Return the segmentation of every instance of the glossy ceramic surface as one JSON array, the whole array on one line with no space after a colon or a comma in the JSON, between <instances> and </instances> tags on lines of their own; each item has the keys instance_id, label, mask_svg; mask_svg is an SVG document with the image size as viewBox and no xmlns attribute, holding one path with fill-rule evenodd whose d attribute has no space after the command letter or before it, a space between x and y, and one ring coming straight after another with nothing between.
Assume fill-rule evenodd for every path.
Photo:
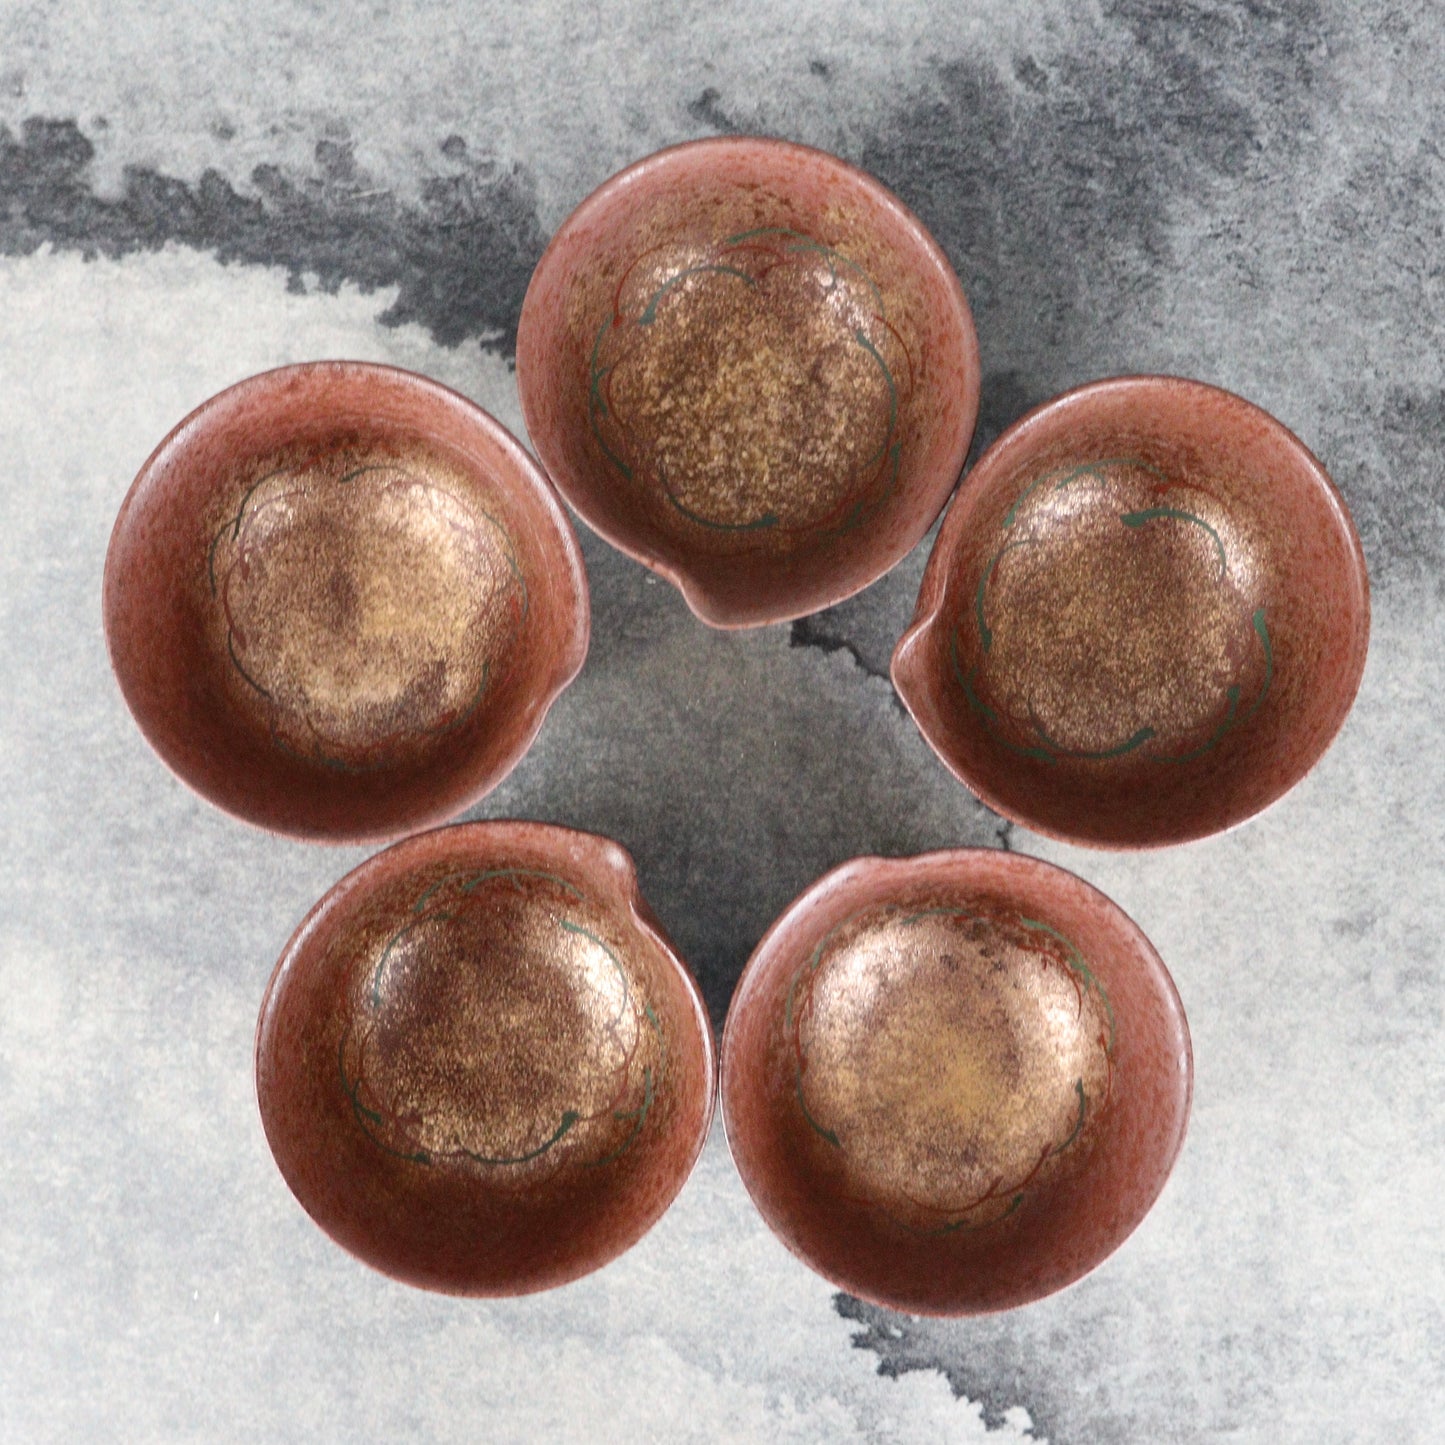
<instances>
[{"instance_id":1,"label":"glossy ceramic surface","mask_svg":"<svg viewBox=\"0 0 1445 1445\"><path fill-rule=\"evenodd\" d=\"M116 520L106 567L103 611L113 665L127 702L149 741L178 775L219 807L275 831L324 840L380 839L447 819L493 787L525 752L551 702L581 667L589 635L587 589L575 535L547 482L514 438L473 403L425 378L373 364L322 362L264 373L223 391L182 422L143 466Z\"/></svg>"},{"instance_id":2,"label":"glossy ceramic surface","mask_svg":"<svg viewBox=\"0 0 1445 1445\"><path fill-rule=\"evenodd\" d=\"M1350 709L1363 671L1369 635L1368 581L1359 541L1342 500L1319 463L1289 431L1250 402L1203 383L1164 377L1131 377L1093 383L1038 408L1000 437L973 468L943 525L926 571L913 623L895 651L891 671L899 695L946 766L991 807L1039 832L1096 847L1142 847L1186 841L1237 824L1288 791L1324 753Z\"/></svg>"},{"instance_id":3,"label":"glossy ceramic surface","mask_svg":"<svg viewBox=\"0 0 1445 1445\"><path fill-rule=\"evenodd\" d=\"M512 1295L555 1286L599 1267L632 1245L660 1217L685 1182L706 1136L714 1099L714 1058L709 1025L696 987L640 897L631 858L609 839L533 823L463 824L410 838L366 862L332 889L303 922L279 961L262 1006L256 1045L257 1094L267 1137L281 1172L305 1209L332 1238L372 1266L407 1283L460 1295Z\"/></svg>"},{"instance_id":4,"label":"glossy ceramic surface","mask_svg":"<svg viewBox=\"0 0 1445 1445\"><path fill-rule=\"evenodd\" d=\"M722 1099L729 1140L745 1184L769 1224L798 1256L844 1290L894 1308L918 1313L975 1314L1024 1304L1058 1290L1097 1265L1133 1231L1161 1190L1182 1144L1192 1089L1191 1049L1183 1009L1166 969L1140 930L1108 899L1072 874L1027 857L990 850L959 850L896 860L857 859L826 876L796 900L766 935L747 966L728 1017L722 1049Z\"/></svg>"},{"instance_id":5,"label":"glossy ceramic surface","mask_svg":"<svg viewBox=\"0 0 1445 1445\"><path fill-rule=\"evenodd\" d=\"M900 559L930 526L957 480L977 416L979 367L971 314L949 262L918 220L875 180L831 155L779 141L725 137L683 145L651 156L603 184L561 226L537 268L524 304L518 334L517 375L524 415L537 453L563 495L596 532L677 584L696 614L715 626L748 626L803 615L861 590Z\"/></svg>"}]
</instances>

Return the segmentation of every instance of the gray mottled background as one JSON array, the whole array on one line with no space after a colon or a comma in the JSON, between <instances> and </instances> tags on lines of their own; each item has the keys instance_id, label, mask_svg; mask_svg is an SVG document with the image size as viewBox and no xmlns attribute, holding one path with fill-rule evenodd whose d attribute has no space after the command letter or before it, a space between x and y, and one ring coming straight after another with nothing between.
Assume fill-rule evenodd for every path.
<instances>
[{"instance_id":1,"label":"gray mottled background","mask_svg":"<svg viewBox=\"0 0 1445 1445\"><path fill-rule=\"evenodd\" d=\"M834 5L825 0L503 4L0 0L0 1139L0 1437L7 1441L669 1441L1434 1442L1445 1439L1445 805L1439 701L1445 676L1445 347L1441 347L1445 22L1429 0L1122 0ZM920 213L949 252L975 308L985 369L980 445L1032 403L1086 378L1127 370L1181 371L1242 391L1295 428L1331 467L1360 524L1376 590L1372 652L1357 710L1318 771L1268 814L1226 837L1146 857L1083 853L1006 827L947 779L891 696L886 657L910 615L924 550L855 601L801 623L738 636L705 632L666 585L584 536L595 604L592 654L525 761L476 814L546 817L613 834L638 857L645 891L698 970L716 1018L767 921L820 871L856 853L978 842L1025 849L1074 867L1133 913L1175 972L1195 1034L1197 1106L1182 1162L1153 1213L1117 1257L1071 1291L1013 1315L957 1324L897 1317L830 1292L765 1232L716 1135L678 1204L639 1247L602 1273L548 1296L491 1305L428 1297L372 1276L311 1227L270 1163L252 1097L253 1018L273 960L302 912L362 853L286 844L227 820L189 795L147 751L109 680L99 622L99 577L111 519L137 466L175 420L216 389L266 366L325 355L381 359L439 376L521 430L510 359L519 304L544 240L585 192L629 160L683 138L736 130L788 135L862 162Z\"/></svg>"}]
</instances>

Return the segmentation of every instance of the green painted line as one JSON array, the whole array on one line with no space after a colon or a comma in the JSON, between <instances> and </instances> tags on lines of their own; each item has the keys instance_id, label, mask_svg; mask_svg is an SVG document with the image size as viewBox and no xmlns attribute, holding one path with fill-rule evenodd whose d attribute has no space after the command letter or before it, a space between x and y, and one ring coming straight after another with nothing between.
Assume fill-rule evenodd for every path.
<instances>
[{"instance_id":1,"label":"green painted line","mask_svg":"<svg viewBox=\"0 0 1445 1445\"><path fill-rule=\"evenodd\" d=\"M282 467L274 470L264 475L250 486L243 496L233 524L233 540L239 537L240 526L251 499L258 490L266 483L293 470L293 467Z\"/></svg>"},{"instance_id":2,"label":"green painted line","mask_svg":"<svg viewBox=\"0 0 1445 1445\"><path fill-rule=\"evenodd\" d=\"M679 283L691 276L708 273L730 275L745 282L750 287L756 287L756 278L737 268L715 263L710 263L687 268L674 275L653 294L644 310L637 320L639 326L649 326L655 321L658 306L663 296Z\"/></svg>"},{"instance_id":3,"label":"green painted line","mask_svg":"<svg viewBox=\"0 0 1445 1445\"><path fill-rule=\"evenodd\" d=\"M1070 1134L1057 1148L1052 1151L1050 1157L1055 1157L1065 1151L1077 1138L1083 1129L1086 1112L1086 1098L1082 1078L1075 1082L1079 1105L1077 1120Z\"/></svg>"},{"instance_id":4,"label":"green painted line","mask_svg":"<svg viewBox=\"0 0 1445 1445\"><path fill-rule=\"evenodd\" d=\"M612 325L611 319L604 319L595 339L590 365L590 377L588 410L590 430L602 451L630 482L633 478L632 470L608 445L597 423L597 415L607 416L608 412L601 394L601 380L612 368L599 368L597 364L603 338Z\"/></svg>"},{"instance_id":5,"label":"green painted line","mask_svg":"<svg viewBox=\"0 0 1445 1445\"><path fill-rule=\"evenodd\" d=\"M1015 1195L1004 1213L992 1219L974 1222L966 1217L943 1225L924 1229L913 1225L888 1211L884 1211L894 1222L911 1234L926 1238L937 1238L965 1230L972 1232L999 1224L1012 1215L1022 1204L1024 1197L1023 1192Z\"/></svg>"},{"instance_id":6,"label":"green painted line","mask_svg":"<svg viewBox=\"0 0 1445 1445\"><path fill-rule=\"evenodd\" d=\"M682 515L697 524L713 530L723 531L744 532L766 529L778 525L779 519L775 514L768 513L750 522L731 524L713 521L694 512L683 503L671 489L664 470L659 463L657 470L658 477L667 498Z\"/></svg>"},{"instance_id":7,"label":"green painted line","mask_svg":"<svg viewBox=\"0 0 1445 1445\"><path fill-rule=\"evenodd\" d=\"M1227 704L1226 715L1209 739L1198 747L1183 754L1157 756L1156 761L1178 764L1193 761L1211 751L1219 742L1237 723L1236 713L1241 691L1237 684L1231 684L1227 690Z\"/></svg>"},{"instance_id":8,"label":"green painted line","mask_svg":"<svg viewBox=\"0 0 1445 1445\"><path fill-rule=\"evenodd\" d=\"M230 659L236 670L248 684L274 704L275 700L273 695L249 674L236 655L232 631L228 626L227 633L227 648Z\"/></svg>"},{"instance_id":9,"label":"green painted line","mask_svg":"<svg viewBox=\"0 0 1445 1445\"><path fill-rule=\"evenodd\" d=\"M1152 520L1163 519L1179 520L1191 523L1205 530L1213 540L1218 552L1222 577L1228 574L1228 563L1225 545L1217 530L1205 520L1192 513L1180 509L1168 507L1154 507L1143 510L1119 515L1125 526L1137 530Z\"/></svg>"},{"instance_id":10,"label":"green painted line","mask_svg":"<svg viewBox=\"0 0 1445 1445\"><path fill-rule=\"evenodd\" d=\"M545 870L513 867L487 870L470 875L462 886L462 891L470 892L485 882L500 878L529 877L542 879L556 884L580 900L586 901L582 891L566 879Z\"/></svg>"},{"instance_id":11,"label":"green painted line","mask_svg":"<svg viewBox=\"0 0 1445 1445\"><path fill-rule=\"evenodd\" d=\"M1271 688L1274 675L1274 659L1263 606L1252 615L1252 624L1263 648L1265 659L1265 678L1259 694L1243 713L1238 712L1241 690L1238 684L1232 684L1227 690L1228 705L1225 717L1208 740L1196 748L1184 754L1160 757L1159 761L1181 764L1196 760L1211 750L1231 731L1247 722L1258 712Z\"/></svg>"},{"instance_id":12,"label":"green painted line","mask_svg":"<svg viewBox=\"0 0 1445 1445\"><path fill-rule=\"evenodd\" d=\"M563 1139L579 1121L580 1116L574 1109L563 1112L558 1126L551 1136L536 1148L517 1156L485 1156L464 1148L459 1151L475 1162L491 1166L508 1166L526 1163L543 1155Z\"/></svg>"},{"instance_id":13,"label":"green painted line","mask_svg":"<svg viewBox=\"0 0 1445 1445\"><path fill-rule=\"evenodd\" d=\"M1031 930L1042 932L1064 945L1070 966L1083 977L1088 987L1096 992L1105 1008L1109 1024L1109 1041L1106 1052L1112 1055L1116 1030L1114 1013L1107 993L1088 966L1076 945L1062 933L1045 923L1020 916L1020 923Z\"/></svg>"},{"instance_id":14,"label":"green painted line","mask_svg":"<svg viewBox=\"0 0 1445 1445\"><path fill-rule=\"evenodd\" d=\"M430 1155L424 1150L409 1152L396 1149L374 1134L372 1125L380 1127L385 1121L381 1114L361 1104L359 1098L360 1080L354 1082L347 1077L344 1060L346 1039L344 1035L338 1044L338 1066L342 1087L352 1108L353 1114L361 1130L374 1145L385 1153L408 1162L427 1164L432 1162Z\"/></svg>"},{"instance_id":15,"label":"green painted line","mask_svg":"<svg viewBox=\"0 0 1445 1445\"><path fill-rule=\"evenodd\" d=\"M722 241L721 245L725 247L736 245L744 241L767 235L790 237L805 241L811 239L792 228L773 226L756 228L729 236Z\"/></svg>"},{"instance_id":16,"label":"green painted line","mask_svg":"<svg viewBox=\"0 0 1445 1445\"><path fill-rule=\"evenodd\" d=\"M1107 468L1129 466L1140 468L1165 481L1167 477L1159 468L1138 457L1108 457L1080 464L1061 472L1057 471L1044 473L1028 485L1015 501L1002 522L1003 529L1007 530L1013 525L1023 504L1034 491L1041 487L1052 483L1055 491L1061 490L1081 478L1088 476L1102 479Z\"/></svg>"},{"instance_id":17,"label":"green painted line","mask_svg":"<svg viewBox=\"0 0 1445 1445\"><path fill-rule=\"evenodd\" d=\"M799 1071L796 1090L797 1098L800 1108L808 1124L826 1141L835 1147L842 1148L840 1140L834 1131L824 1128L812 1115L807 1105L803 1092L801 1071Z\"/></svg>"},{"instance_id":18,"label":"green painted line","mask_svg":"<svg viewBox=\"0 0 1445 1445\"><path fill-rule=\"evenodd\" d=\"M1261 605L1253 614L1252 623L1264 651L1266 669L1264 682L1260 692L1251 706L1240 718L1241 724L1249 720L1258 712L1271 688L1275 671L1272 645L1265 618L1265 609Z\"/></svg>"},{"instance_id":19,"label":"green painted line","mask_svg":"<svg viewBox=\"0 0 1445 1445\"><path fill-rule=\"evenodd\" d=\"M383 952L373 973L370 997L373 1008L379 1008L382 1002L381 993L381 979L394 951L409 934L425 923L449 921L454 915L447 913L438 913L412 919L392 936Z\"/></svg>"},{"instance_id":20,"label":"green painted line","mask_svg":"<svg viewBox=\"0 0 1445 1445\"><path fill-rule=\"evenodd\" d=\"M951 659L954 676L964 692L965 699L971 708L983 718L985 728L1000 745L1022 756L1052 764L1057 762L1057 754L1044 747L1030 747L1019 744L1004 736L998 728L998 714L979 698L971 682L978 669L976 665L966 676L962 669L958 651L958 635L956 629L951 638Z\"/></svg>"},{"instance_id":21,"label":"green painted line","mask_svg":"<svg viewBox=\"0 0 1445 1445\"><path fill-rule=\"evenodd\" d=\"M866 333L860 329L855 329L854 336L856 341L876 362L882 373L889 390L890 406L888 433L890 437L897 425L899 402L897 386L888 365Z\"/></svg>"},{"instance_id":22,"label":"green painted line","mask_svg":"<svg viewBox=\"0 0 1445 1445\"><path fill-rule=\"evenodd\" d=\"M1137 749L1156 736L1156 730L1150 725L1143 726L1134 735L1112 748L1097 751L1075 750L1068 749L1049 736L1035 718L1033 724L1035 730L1056 757L1066 757L1085 761L1108 760L1122 756Z\"/></svg>"},{"instance_id":23,"label":"green painted line","mask_svg":"<svg viewBox=\"0 0 1445 1445\"><path fill-rule=\"evenodd\" d=\"M369 464L354 469L338 478L337 485L345 485L366 474L376 472L400 472L411 480L410 476L400 466L385 464Z\"/></svg>"},{"instance_id":24,"label":"green painted line","mask_svg":"<svg viewBox=\"0 0 1445 1445\"><path fill-rule=\"evenodd\" d=\"M640 1135L653 1102L654 1095L652 1071L650 1067L644 1067L644 1099L639 1109L632 1111L614 1111L614 1119L635 1119L634 1125L622 1142L611 1152L599 1159L590 1163L585 1167L600 1167L612 1162L628 1150Z\"/></svg>"},{"instance_id":25,"label":"green painted line","mask_svg":"<svg viewBox=\"0 0 1445 1445\"><path fill-rule=\"evenodd\" d=\"M563 930L584 937L602 950L615 969L622 987L622 1000L612 1022L617 1023L628 1009L635 1007L629 978L621 962L611 947L593 932L582 926L557 916L556 921Z\"/></svg>"},{"instance_id":26,"label":"green painted line","mask_svg":"<svg viewBox=\"0 0 1445 1445\"><path fill-rule=\"evenodd\" d=\"M984 653L991 651L993 634L986 621L985 608L985 598L987 589L1001 560L1008 552L1027 546L1036 539L1026 537L1006 542L992 558L979 582L975 597L975 616Z\"/></svg>"}]
</instances>

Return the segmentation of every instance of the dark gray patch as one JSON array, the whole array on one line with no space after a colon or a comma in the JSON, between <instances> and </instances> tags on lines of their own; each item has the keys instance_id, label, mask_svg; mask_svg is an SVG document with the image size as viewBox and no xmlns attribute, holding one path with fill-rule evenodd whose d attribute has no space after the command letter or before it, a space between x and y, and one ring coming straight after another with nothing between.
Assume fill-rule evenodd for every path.
<instances>
[{"instance_id":1,"label":"dark gray patch","mask_svg":"<svg viewBox=\"0 0 1445 1445\"><path fill-rule=\"evenodd\" d=\"M1016 79L1028 89L1037 93L1046 90L1048 85L1048 74L1038 63L1032 55L1025 55L1014 60L1013 70Z\"/></svg>"},{"instance_id":2,"label":"dark gray patch","mask_svg":"<svg viewBox=\"0 0 1445 1445\"><path fill-rule=\"evenodd\" d=\"M1033 408L1048 399L1048 395L1019 371L1008 370L984 374L981 380L978 418L970 449L968 465L972 465L999 435Z\"/></svg>"},{"instance_id":3,"label":"dark gray patch","mask_svg":"<svg viewBox=\"0 0 1445 1445\"><path fill-rule=\"evenodd\" d=\"M971 299L984 356L1007 358L1030 395L1044 396L1101 371L1134 369L1134 358L1116 339L1132 334L1171 276L1173 220L1180 206L1210 204L1225 184L1243 192L1270 179L1259 158L1265 141L1297 143L1313 122L1308 100L1323 23L1315 0L1267 7L1269 24L1250 23L1255 3L1214 5L1190 0L1116 0L1103 6L1103 33L1072 32L1070 45L1043 63L1034 55L1018 57L1014 83L974 58L943 62L863 148L861 161L915 208L952 257Z\"/></svg>"},{"instance_id":4,"label":"dark gray patch","mask_svg":"<svg viewBox=\"0 0 1445 1445\"><path fill-rule=\"evenodd\" d=\"M1054 1412L1047 1404L1039 1405L1041 1391L1020 1362L1011 1369L999 1369L995 1363L983 1369L960 1360L943 1361L921 1322L840 1292L833 1297L836 1311L843 1318L863 1326L852 1335L853 1348L868 1350L878 1356L877 1373L893 1380L917 1371L935 1371L943 1375L955 1395L980 1405L985 1423L992 1429L1007 1425L1005 1414L1019 1405L1029 1411L1033 1435L1054 1445L1067 1445L1066 1438L1056 1433Z\"/></svg>"},{"instance_id":5,"label":"dark gray patch","mask_svg":"<svg viewBox=\"0 0 1445 1445\"><path fill-rule=\"evenodd\" d=\"M722 134L739 134L744 128L722 108L720 91L712 87L707 87L693 100L686 105L687 112L690 117Z\"/></svg>"},{"instance_id":6,"label":"dark gray patch","mask_svg":"<svg viewBox=\"0 0 1445 1445\"><path fill-rule=\"evenodd\" d=\"M1413 574L1438 596L1445 592L1445 579L1440 564L1445 555L1445 391L1421 391L1402 385L1389 388L1378 403L1356 392L1350 413L1334 419L1319 450L1349 501L1371 572L1378 577L1388 567L1392 572Z\"/></svg>"},{"instance_id":7,"label":"dark gray patch","mask_svg":"<svg viewBox=\"0 0 1445 1445\"><path fill-rule=\"evenodd\" d=\"M521 301L545 240L538 222L532 178L526 168L468 164L460 173L425 177L415 206L370 183L346 140L324 139L316 146L316 174L296 177L271 164L255 168L250 178L254 194L242 195L214 168L193 184L148 167L128 166L119 198L98 196L90 172L95 146L72 119L29 118L17 137L0 125L0 255L27 256L46 244L92 258L155 251L172 242L211 253L221 262L284 267L296 291L313 284L329 294L348 282L365 292L396 287L396 300L379 318L384 325L420 324L440 344L453 347L472 338L511 357Z\"/></svg>"},{"instance_id":8,"label":"dark gray patch","mask_svg":"<svg viewBox=\"0 0 1445 1445\"><path fill-rule=\"evenodd\" d=\"M211 133L214 137L223 142L228 142L234 139L237 133L233 124L225 120L219 120L210 127Z\"/></svg>"},{"instance_id":9,"label":"dark gray patch","mask_svg":"<svg viewBox=\"0 0 1445 1445\"><path fill-rule=\"evenodd\" d=\"M812 74L821 78L826 79L830 78L830 67L827 62L820 59L812 59L809 63L809 69Z\"/></svg>"},{"instance_id":10,"label":"dark gray patch","mask_svg":"<svg viewBox=\"0 0 1445 1445\"><path fill-rule=\"evenodd\" d=\"M1366 911L1347 917L1337 917L1330 922L1331 931L1338 935L1354 940L1361 939L1376 927L1378 919L1374 913Z\"/></svg>"},{"instance_id":11,"label":"dark gray patch","mask_svg":"<svg viewBox=\"0 0 1445 1445\"><path fill-rule=\"evenodd\" d=\"M871 677L889 681L888 669L871 662L853 642L831 625L833 610L829 609L794 621L791 625L789 637L790 646L795 648L806 647L816 648L826 654L844 651L861 670ZM901 707L895 695L894 701Z\"/></svg>"}]
</instances>

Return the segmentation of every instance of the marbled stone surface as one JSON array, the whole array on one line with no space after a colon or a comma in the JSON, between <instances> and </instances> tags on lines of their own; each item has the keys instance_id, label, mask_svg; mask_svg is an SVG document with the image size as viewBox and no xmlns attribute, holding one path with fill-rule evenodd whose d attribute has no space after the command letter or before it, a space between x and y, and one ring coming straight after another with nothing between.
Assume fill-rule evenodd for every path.
<instances>
[{"instance_id":1,"label":"marbled stone surface","mask_svg":"<svg viewBox=\"0 0 1445 1445\"><path fill-rule=\"evenodd\" d=\"M1445 678L1445 291L1441 278L1445 25L1429 0L1115 0L958 6L713 3L321 6L298 0L9 4L0 5L0 1100L0 1438L11 1440L983 1441L1120 1442L1429 1442L1445 1438L1445 787L1438 701ZM1081 380L1122 371L1175 370L1239 390L1292 426L1332 469L1359 523L1375 584L1373 648L1356 712L1316 772L1271 811L1227 836L1158 854L1120 857L1055 846L1003 825L949 780L892 698L885 662L911 611L927 545L864 595L826 615L741 636L705 632L668 587L585 535L595 617L591 658L521 766L475 815L540 817L610 833L636 854L645 892L699 973L717 1020L748 951L776 912L815 875L849 856L974 842L1015 847L1064 863L1107 891L1142 924L1175 974L1192 1024L1198 1081L1192 1130L1174 1178L1140 1231L1098 1273L1023 1312L969 1322L914 1321L839 1297L785 1253L750 1208L718 1132L675 1208L638 1248L602 1273L553 1294L500 1305L426 1297L366 1272L310 1225L270 1163L251 1091L251 1032L271 963L307 906L362 854L277 841L216 814L177 784L145 747L108 677L98 587L110 522L136 468L177 418L216 389L260 368L323 355L381 359L436 375L521 429L509 354L526 278L550 231L589 188L664 143L732 129L787 135L862 162L918 210L948 251L974 304L986 376L979 445L1032 403Z\"/></svg>"}]
</instances>

